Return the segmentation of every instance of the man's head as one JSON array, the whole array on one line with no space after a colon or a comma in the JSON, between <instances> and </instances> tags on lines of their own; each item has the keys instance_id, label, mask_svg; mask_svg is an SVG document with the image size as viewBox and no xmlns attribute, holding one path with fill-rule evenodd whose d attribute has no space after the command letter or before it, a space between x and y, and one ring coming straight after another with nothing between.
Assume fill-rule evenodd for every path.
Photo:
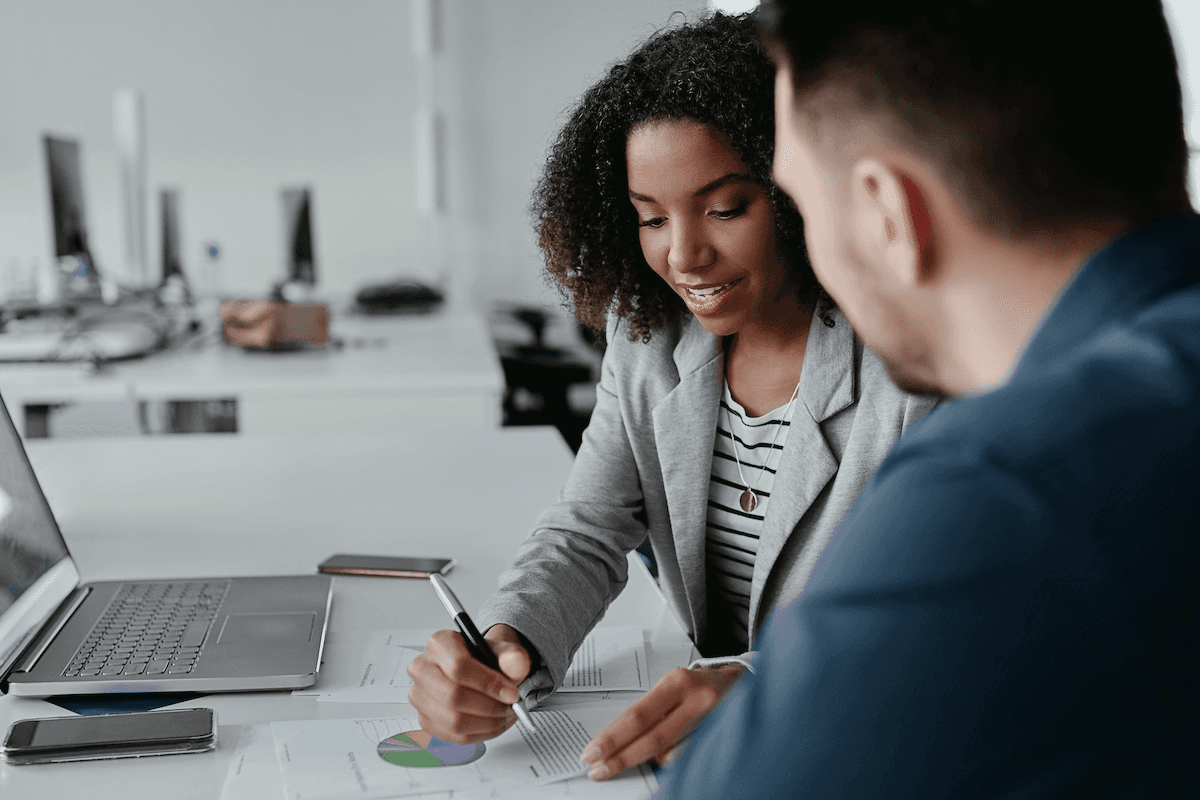
<instances>
[{"instance_id":1,"label":"man's head","mask_svg":"<svg viewBox=\"0 0 1200 800\"><path fill-rule=\"evenodd\" d=\"M898 382L913 388L953 391L983 387L941 377L947 338L957 322L949 305L953 295L979 293L979 283L1004 274L986 269L1007 261L1022 270L1013 253L1038 253L1048 279L1031 294L1054 294L1064 283L1048 276L1124 230L1186 208L1187 154L1175 57L1160 3L1141 0L1101 14L1092 3L1018 0L924 0L813 4L790 0L763 0L764 35L778 63L776 179L796 200L805 218L811 256L816 273L870 346L881 353ZM1015 335L1040 319L1039 300L997 285L992 290L996 303L1014 305L1009 320L992 321ZM972 260L982 265L974 286L967 272Z\"/></svg>"}]
</instances>

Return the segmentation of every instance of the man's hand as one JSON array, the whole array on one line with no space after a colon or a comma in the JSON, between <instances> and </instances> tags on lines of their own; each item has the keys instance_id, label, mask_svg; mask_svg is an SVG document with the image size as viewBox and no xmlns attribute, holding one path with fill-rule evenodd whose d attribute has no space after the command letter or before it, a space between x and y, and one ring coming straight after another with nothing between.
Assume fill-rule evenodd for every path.
<instances>
[{"instance_id":1,"label":"man's hand","mask_svg":"<svg viewBox=\"0 0 1200 800\"><path fill-rule=\"evenodd\" d=\"M518 685L529 673L532 661L520 642L516 629L500 624L493 627L483 636L496 654L502 671L490 670L472 656L459 632L447 630L438 631L430 639L424 653L410 663L408 673L415 683L409 693L409 702L418 709L421 728L439 738L455 743L469 743L493 738L511 726L518 719L510 706L519 700Z\"/></svg>"},{"instance_id":2,"label":"man's hand","mask_svg":"<svg viewBox=\"0 0 1200 800\"><path fill-rule=\"evenodd\" d=\"M742 667L731 665L704 669L676 669L671 671L644 696L628 708L590 742L583 752L582 760L590 767L589 776L594 780L602 780L619 775L628 768L654 758L661 762L667 760L676 746L717 703L743 672Z\"/></svg>"}]
</instances>

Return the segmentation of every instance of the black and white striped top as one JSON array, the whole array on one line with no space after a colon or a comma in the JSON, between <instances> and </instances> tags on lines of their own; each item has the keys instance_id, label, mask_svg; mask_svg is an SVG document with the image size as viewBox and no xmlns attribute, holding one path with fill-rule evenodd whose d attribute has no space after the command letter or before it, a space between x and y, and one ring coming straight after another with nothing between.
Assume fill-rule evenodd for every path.
<instances>
[{"instance_id":1,"label":"black and white striped top","mask_svg":"<svg viewBox=\"0 0 1200 800\"><path fill-rule=\"evenodd\" d=\"M748 622L751 582L763 519L769 510L772 486L790 425L789 405L782 406L761 417L752 417L732 397L727 385L724 389L718 419L709 490L706 551L708 598L708 635L705 655L727 655L745 652L749 642ZM741 471L760 500L752 513L743 511L738 500L746 487L739 475L731 437L737 441L737 456L741 461Z\"/></svg>"}]
</instances>

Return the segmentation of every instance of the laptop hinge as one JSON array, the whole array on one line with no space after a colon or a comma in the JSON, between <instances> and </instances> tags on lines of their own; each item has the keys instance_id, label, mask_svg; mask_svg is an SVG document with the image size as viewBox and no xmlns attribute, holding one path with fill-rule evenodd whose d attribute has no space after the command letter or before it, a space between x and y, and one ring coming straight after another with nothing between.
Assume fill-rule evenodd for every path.
<instances>
[{"instance_id":1,"label":"laptop hinge","mask_svg":"<svg viewBox=\"0 0 1200 800\"><path fill-rule=\"evenodd\" d=\"M55 614L43 628L39 635L13 667L12 673L31 671L62 629L86 599L91 591L91 587L79 587L70 594L59 607Z\"/></svg>"}]
</instances>

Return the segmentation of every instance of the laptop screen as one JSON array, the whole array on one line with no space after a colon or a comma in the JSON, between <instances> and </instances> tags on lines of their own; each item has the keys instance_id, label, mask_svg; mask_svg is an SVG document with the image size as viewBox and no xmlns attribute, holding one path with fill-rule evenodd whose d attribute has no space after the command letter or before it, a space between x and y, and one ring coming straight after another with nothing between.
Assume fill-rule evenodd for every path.
<instances>
[{"instance_id":1,"label":"laptop screen","mask_svg":"<svg viewBox=\"0 0 1200 800\"><path fill-rule=\"evenodd\" d=\"M22 443L2 401L0 401L0 670L4 667L3 661L13 642L3 641L15 633L23 638L25 631L14 631L12 627L25 628L15 617L24 618L36 601L49 598L34 598L33 594L59 594L61 589L47 592L46 579L55 566L69 561L67 548L26 456Z\"/></svg>"}]
</instances>

